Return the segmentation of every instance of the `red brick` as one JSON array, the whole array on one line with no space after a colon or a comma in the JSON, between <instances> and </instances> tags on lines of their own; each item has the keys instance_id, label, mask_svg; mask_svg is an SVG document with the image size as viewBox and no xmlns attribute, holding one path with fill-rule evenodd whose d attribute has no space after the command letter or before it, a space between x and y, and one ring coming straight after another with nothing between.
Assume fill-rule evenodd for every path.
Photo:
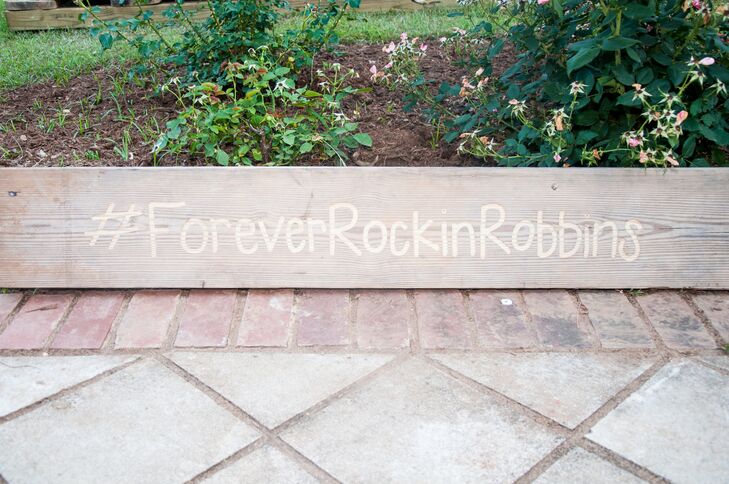
<instances>
[{"instance_id":1,"label":"red brick","mask_svg":"<svg viewBox=\"0 0 729 484\"><path fill-rule=\"evenodd\" d=\"M22 298L22 293L8 293L6 294L0 294L0 326L4 322L20 302Z\"/></svg>"},{"instance_id":2,"label":"red brick","mask_svg":"<svg viewBox=\"0 0 729 484\"><path fill-rule=\"evenodd\" d=\"M717 348L716 343L688 304L681 297L678 293L670 291L661 291L638 296L637 300L665 344L671 349Z\"/></svg>"},{"instance_id":3,"label":"red brick","mask_svg":"<svg viewBox=\"0 0 729 484\"><path fill-rule=\"evenodd\" d=\"M604 348L614 349L625 348L650 348L654 346L647 327L636 310L624 295L616 291L581 291L579 295L582 303L588 310L589 317Z\"/></svg>"},{"instance_id":4,"label":"red brick","mask_svg":"<svg viewBox=\"0 0 729 484\"><path fill-rule=\"evenodd\" d=\"M164 342L170 325L174 317L180 294L179 291L163 290L145 290L136 292L132 298L117 331L116 340L116 347L123 348L160 348Z\"/></svg>"},{"instance_id":5,"label":"red brick","mask_svg":"<svg viewBox=\"0 0 729 484\"><path fill-rule=\"evenodd\" d=\"M425 348L469 348L469 323L465 309L462 292L455 290L416 290L415 299L421 345Z\"/></svg>"},{"instance_id":6,"label":"red brick","mask_svg":"<svg viewBox=\"0 0 729 484\"><path fill-rule=\"evenodd\" d=\"M293 290L287 289L279 290L249 290L243 314L237 342L237 346L264 346L283 347L287 346L289 338L289 327L291 323L294 295Z\"/></svg>"},{"instance_id":7,"label":"red brick","mask_svg":"<svg viewBox=\"0 0 729 484\"><path fill-rule=\"evenodd\" d=\"M71 294L43 294L34 296L30 298L0 336L0 348L9 349L38 349L43 348L47 340L53 332L74 298Z\"/></svg>"},{"instance_id":8,"label":"red brick","mask_svg":"<svg viewBox=\"0 0 729 484\"><path fill-rule=\"evenodd\" d=\"M357 342L360 347L367 348L399 348L408 346L409 338L408 323L411 317L411 307L404 290L367 290L359 293L358 298L356 323L357 333Z\"/></svg>"},{"instance_id":9,"label":"red brick","mask_svg":"<svg viewBox=\"0 0 729 484\"><path fill-rule=\"evenodd\" d=\"M306 290L301 293L296 313L296 321L298 325L297 342L301 346L324 345L345 345L349 343L349 292L345 290Z\"/></svg>"},{"instance_id":10,"label":"red brick","mask_svg":"<svg viewBox=\"0 0 729 484\"><path fill-rule=\"evenodd\" d=\"M523 293L529 311L540 341L544 346L552 348L586 348L591 347L590 337L586 330L580 327L578 307L570 295L565 290L531 290Z\"/></svg>"},{"instance_id":11,"label":"red brick","mask_svg":"<svg viewBox=\"0 0 729 484\"><path fill-rule=\"evenodd\" d=\"M534 332L529 326L522 305L519 293L514 291L488 291L480 290L470 292L469 298L471 310L477 325L478 339L480 345L489 348L524 348L536 346L536 336Z\"/></svg>"},{"instance_id":12,"label":"red brick","mask_svg":"<svg viewBox=\"0 0 729 484\"><path fill-rule=\"evenodd\" d=\"M82 294L58 332L52 344L53 348L71 349L78 348L98 349L102 346L119 311L124 299L124 292L87 292Z\"/></svg>"},{"instance_id":13,"label":"red brick","mask_svg":"<svg viewBox=\"0 0 729 484\"><path fill-rule=\"evenodd\" d=\"M174 346L181 347L222 347L226 345L232 319L234 315L237 294L235 290L192 290L185 304Z\"/></svg>"},{"instance_id":14,"label":"red brick","mask_svg":"<svg viewBox=\"0 0 729 484\"><path fill-rule=\"evenodd\" d=\"M713 292L711 293L703 293L695 295L693 299L696 304L704 313L713 327L717 330L725 342L729 342L729 292Z\"/></svg>"}]
</instances>

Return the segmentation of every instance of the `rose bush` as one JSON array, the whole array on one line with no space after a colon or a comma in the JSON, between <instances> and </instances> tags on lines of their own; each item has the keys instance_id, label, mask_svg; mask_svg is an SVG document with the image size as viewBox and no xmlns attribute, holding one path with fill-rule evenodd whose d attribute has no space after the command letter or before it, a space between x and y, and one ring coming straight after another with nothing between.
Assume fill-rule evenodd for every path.
<instances>
[{"instance_id":1,"label":"rose bush","mask_svg":"<svg viewBox=\"0 0 729 484\"><path fill-rule=\"evenodd\" d=\"M172 93L176 97L180 110L179 115L168 123L152 150L155 157L182 154L197 154L219 164L289 164L302 154L313 153L345 163L348 149L371 145L371 138L343 113L342 98L359 91L346 85L356 74L349 70L343 72L339 63L311 75L312 87L302 82L304 68L311 68L315 54L337 41L334 29L349 7L359 7L359 0L328 0L318 5L308 5L299 15L298 27L286 30L275 30L282 12L289 7L285 0L211 0L207 2L210 16L202 22L194 22L192 11L184 9L184 0L177 0L164 11L161 23L139 2L139 14L132 18L104 22L98 15L99 9L87 4L84 17L94 19L94 29L104 49L120 41L135 46L144 60L132 69L131 74L148 74L158 80L155 90Z\"/></svg>"},{"instance_id":2,"label":"rose bush","mask_svg":"<svg viewBox=\"0 0 729 484\"><path fill-rule=\"evenodd\" d=\"M727 6L703 0L651 0L645 3L622 0L535 0L492 7L494 12L506 9L510 14L503 23L481 22L469 32L457 32L442 41L464 51L463 45L473 46L456 57L474 73L457 85L441 85L434 96L422 74L415 75L407 90L407 96L426 105L428 114L435 123L443 123L449 130L446 141L460 140L460 150L485 159L495 159L502 165L702 166L727 163L729 140L729 102L726 85L729 81L729 50ZM513 65L494 78L492 61L508 44L516 51Z\"/></svg>"}]
</instances>

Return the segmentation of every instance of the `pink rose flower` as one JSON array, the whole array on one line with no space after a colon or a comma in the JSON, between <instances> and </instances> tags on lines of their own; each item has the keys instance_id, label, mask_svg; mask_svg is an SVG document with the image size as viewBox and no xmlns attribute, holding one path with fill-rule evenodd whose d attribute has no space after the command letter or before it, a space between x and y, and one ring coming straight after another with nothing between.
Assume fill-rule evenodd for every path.
<instances>
[{"instance_id":1,"label":"pink rose flower","mask_svg":"<svg viewBox=\"0 0 729 484\"><path fill-rule=\"evenodd\" d=\"M680 125L688 118L689 114L687 111L684 110L677 113L676 127Z\"/></svg>"}]
</instances>

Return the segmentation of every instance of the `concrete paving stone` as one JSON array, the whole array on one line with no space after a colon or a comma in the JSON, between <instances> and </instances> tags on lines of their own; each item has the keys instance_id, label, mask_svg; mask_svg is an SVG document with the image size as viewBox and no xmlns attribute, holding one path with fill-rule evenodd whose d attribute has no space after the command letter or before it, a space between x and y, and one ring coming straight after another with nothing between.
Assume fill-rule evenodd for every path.
<instances>
[{"instance_id":1,"label":"concrete paving stone","mask_svg":"<svg viewBox=\"0 0 729 484\"><path fill-rule=\"evenodd\" d=\"M526 348L536 346L536 335L527 323L527 318L523 309L519 293L515 291L501 291L478 290L470 292L469 297L471 310L477 325L478 339L480 346L491 348Z\"/></svg>"},{"instance_id":2,"label":"concrete paving stone","mask_svg":"<svg viewBox=\"0 0 729 484\"><path fill-rule=\"evenodd\" d=\"M252 442L259 436L257 432L220 407L206 395L154 360L145 360L33 410L0 426L0 474L11 483L63 483L96 482L108 484L117 483L178 483L188 480Z\"/></svg>"},{"instance_id":3,"label":"concrete paving stone","mask_svg":"<svg viewBox=\"0 0 729 484\"><path fill-rule=\"evenodd\" d=\"M373 371L392 359L390 355L380 355L302 354L177 352L169 355L173 361L209 386L267 427L272 428L295 416Z\"/></svg>"},{"instance_id":4,"label":"concrete paving stone","mask_svg":"<svg viewBox=\"0 0 729 484\"><path fill-rule=\"evenodd\" d=\"M99 374L130 361L134 357L124 356L96 356L4 357L0 357L0 417L7 415L67 388L87 380Z\"/></svg>"},{"instance_id":5,"label":"concrete paving stone","mask_svg":"<svg viewBox=\"0 0 729 484\"><path fill-rule=\"evenodd\" d=\"M416 290L414 293L419 330L420 341L423 348L467 348L471 346L469 340L469 321L467 316L462 293L458 290Z\"/></svg>"},{"instance_id":6,"label":"concrete paving stone","mask_svg":"<svg viewBox=\"0 0 729 484\"><path fill-rule=\"evenodd\" d=\"M693 299L696 304L704 313L713 327L717 330L725 342L729 342L729 292L705 292L694 295Z\"/></svg>"},{"instance_id":7,"label":"concrete paving stone","mask_svg":"<svg viewBox=\"0 0 729 484\"><path fill-rule=\"evenodd\" d=\"M637 300L663 341L669 348L681 350L700 348L717 348L716 343L688 304L681 297L678 293L671 291L661 291L637 296Z\"/></svg>"},{"instance_id":8,"label":"concrete paving stone","mask_svg":"<svg viewBox=\"0 0 729 484\"><path fill-rule=\"evenodd\" d=\"M709 364L723 369L729 371L729 355L703 355L696 358Z\"/></svg>"},{"instance_id":9,"label":"concrete paving stone","mask_svg":"<svg viewBox=\"0 0 729 484\"><path fill-rule=\"evenodd\" d=\"M260 483L275 484L315 484L319 481L306 472L295 462L276 448L269 445L266 445L243 457L231 465L204 480L204 484L256 484Z\"/></svg>"},{"instance_id":10,"label":"concrete paving stone","mask_svg":"<svg viewBox=\"0 0 729 484\"><path fill-rule=\"evenodd\" d=\"M601 353L532 353L524 354L490 353L478 355L431 355L434 359L472 379L507 396L536 411L570 428L574 428L642 373L650 367L655 359L628 355Z\"/></svg>"},{"instance_id":11,"label":"concrete paving stone","mask_svg":"<svg viewBox=\"0 0 729 484\"><path fill-rule=\"evenodd\" d=\"M579 312L577 306L570 295L565 290L531 290L523 292L526 304L530 313L539 338L543 345L550 348L587 348L591 347L589 334L578 323Z\"/></svg>"},{"instance_id":12,"label":"concrete paving stone","mask_svg":"<svg viewBox=\"0 0 729 484\"><path fill-rule=\"evenodd\" d=\"M97 349L102 346L121 307L124 300L125 294L119 291L105 291L103 292L86 292L82 294L72 309L53 340L51 347L58 349Z\"/></svg>"},{"instance_id":13,"label":"concrete paving stone","mask_svg":"<svg viewBox=\"0 0 729 484\"><path fill-rule=\"evenodd\" d=\"M350 305L348 290L304 290L300 293L296 315L296 319L298 327L297 342L299 346L330 345L346 345L350 343L349 331Z\"/></svg>"},{"instance_id":14,"label":"concrete paving stone","mask_svg":"<svg viewBox=\"0 0 729 484\"><path fill-rule=\"evenodd\" d=\"M250 347L261 346L286 347L289 341L289 328L291 324L294 293L292 289L275 289L273 290L249 290L247 297L240 327L237 345Z\"/></svg>"},{"instance_id":15,"label":"concrete paving stone","mask_svg":"<svg viewBox=\"0 0 729 484\"><path fill-rule=\"evenodd\" d=\"M667 479L677 483L716 482L726 482L729 475L729 459L726 454L729 447L729 377L711 369L686 360L670 362L640 388L594 426L586 437Z\"/></svg>"},{"instance_id":16,"label":"concrete paving stone","mask_svg":"<svg viewBox=\"0 0 729 484\"><path fill-rule=\"evenodd\" d=\"M627 484L639 484L645 481L603 459L580 448L574 448L550 467L533 482L537 484L612 484L616 483Z\"/></svg>"},{"instance_id":17,"label":"concrete paving stone","mask_svg":"<svg viewBox=\"0 0 729 484\"><path fill-rule=\"evenodd\" d=\"M357 314L356 318L357 340L358 346L364 348L377 348L382 349L407 347L409 343L409 336L408 323L413 316L411 306L404 290L365 290L358 293Z\"/></svg>"},{"instance_id":18,"label":"concrete paving stone","mask_svg":"<svg viewBox=\"0 0 729 484\"><path fill-rule=\"evenodd\" d=\"M654 345L647 327L638 312L624 295L616 291L579 291L579 298L588 310L589 317L597 333L602 346L609 349L632 348L652 348Z\"/></svg>"},{"instance_id":19,"label":"concrete paving stone","mask_svg":"<svg viewBox=\"0 0 729 484\"><path fill-rule=\"evenodd\" d=\"M39 294L31 297L23 306L0 336L0 349L39 349L44 347L46 342L55 329L73 300L73 294Z\"/></svg>"},{"instance_id":20,"label":"concrete paving stone","mask_svg":"<svg viewBox=\"0 0 729 484\"><path fill-rule=\"evenodd\" d=\"M116 343L116 348L159 348L165 341L169 327L174 317L180 297L180 292L175 290L145 290L136 292L133 296L117 330Z\"/></svg>"},{"instance_id":21,"label":"concrete paving stone","mask_svg":"<svg viewBox=\"0 0 729 484\"><path fill-rule=\"evenodd\" d=\"M175 341L175 347L221 347L226 346L235 308L237 295L237 290L193 290L189 294L182 313Z\"/></svg>"},{"instance_id":22,"label":"concrete paving stone","mask_svg":"<svg viewBox=\"0 0 729 484\"><path fill-rule=\"evenodd\" d=\"M453 379L419 359L409 359L396 367L388 369L357 389L346 394L318 412L304 419L282 434L283 439L342 482L473 482L499 482L514 481L563 441L560 436L491 397Z\"/></svg>"},{"instance_id":23,"label":"concrete paving stone","mask_svg":"<svg viewBox=\"0 0 729 484\"><path fill-rule=\"evenodd\" d=\"M2 324L17 306L22 299L23 295L22 293L17 292L15 293L10 293L0 294L0 324Z\"/></svg>"}]
</instances>

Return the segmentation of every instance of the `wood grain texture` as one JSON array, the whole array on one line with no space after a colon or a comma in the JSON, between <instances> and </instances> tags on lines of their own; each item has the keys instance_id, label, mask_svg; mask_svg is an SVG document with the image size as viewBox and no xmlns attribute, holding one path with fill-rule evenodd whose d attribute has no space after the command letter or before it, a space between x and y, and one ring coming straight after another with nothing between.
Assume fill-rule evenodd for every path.
<instances>
[{"instance_id":1,"label":"wood grain texture","mask_svg":"<svg viewBox=\"0 0 729 484\"><path fill-rule=\"evenodd\" d=\"M13 31L34 30L43 30L65 28L87 28L93 24L91 19L84 22L79 19L79 15L85 11L81 7L69 7L52 10L35 10L7 11L6 16L9 29ZM424 0L423 2L410 0L363 0L358 11L411 10L415 10L437 6L444 7L457 5L457 0ZM133 17L139 13L139 7L121 7L101 6L97 16L101 19L106 21ZM185 9L195 11L194 19L200 20L208 16L206 2L194 1L188 1L183 4ZM161 13L172 5L168 3L160 3L155 5L147 5L140 8L144 10L149 10L153 12L154 16L161 19ZM290 6L296 9L301 8L309 2L305 0L290 0Z\"/></svg>"},{"instance_id":2,"label":"wood grain texture","mask_svg":"<svg viewBox=\"0 0 729 484\"><path fill-rule=\"evenodd\" d=\"M92 26L94 20L90 19L83 21L78 17L86 10L80 7L70 7L51 10L40 10L6 11L6 17L9 30L14 31L59 29L66 28L88 28ZM102 20L107 21L133 17L141 12L139 7L121 7L101 6L97 16ZM201 20L209 16L203 2L185 2L182 8L195 12L193 19ZM159 3L161 4L142 6L142 10L153 12L154 18L164 20L161 13L172 6L168 3Z\"/></svg>"},{"instance_id":3,"label":"wood grain texture","mask_svg":"<svg viewBox=\"0 0 729 484\"><path fill-rule=\"evenodd\" d=\"M56 9L58 5L56 0L5 0L5 7L6 11L18 11L42 9L43 10L52 9Z\"/></svg>"},{"instance_id":4,"label":"wood grain texture","mask_svg":"<svg viewBox=\"0 0 729 484\"><path fill-rule=\"evenodd\" d=\"M0 168L0 287L226 287L417 288L591 288L664 287L729 288L729 169L686 169L666 171L657 169L421 168L223 168L183 167L179 168ZM125 225L121 215L106 222L94 218L108 212L116 214L135 210L112 249L113 234L92 235L100 229L114 231ZM150 204L174 204L155 208L150 224ZM596 238L595 223L603 225Z\"/></svg>"}]
</instances>

